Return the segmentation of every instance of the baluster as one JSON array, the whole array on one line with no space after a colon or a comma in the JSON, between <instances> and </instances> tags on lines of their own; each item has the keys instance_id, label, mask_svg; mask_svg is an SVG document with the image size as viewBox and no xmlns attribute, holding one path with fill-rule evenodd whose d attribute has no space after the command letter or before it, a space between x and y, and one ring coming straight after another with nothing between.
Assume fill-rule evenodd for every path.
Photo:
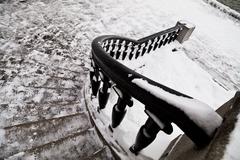
<instances>
[{"instance_id":1,"label":"baluster","mask_svg":"<svg viewBox=\"0 0 240 160\"><path fill-rule=\"evenodd\" d=\"M157 47L159 43L160 37L156 37L155 39L155 43L154 46L153 51L156 50Z\"/></svg>"},{"instance_id":2,"label":"baluster","mask_svg":"<svg viewBox=\"0 0 240 160\"><path fill-rule=\"evenodd\" d=\"M116 43L115 45L113 42L112 47L110 51L110 56L113 57L114 57L115 54L114 49L115 51Z\"/></svg>"},{"instance_id":3,"label":"baluster","mask_svg":"<svg viewBox=\"0 0 240 160\"><path fill-rule=\"evenodd\" d=\"M126 52L127 54L125 55L129 58L131 51L132 53L132 48L133 44L134 43L130 42L126 45L127 47Z\"/></svg>"},{"instance_id":4,"label":"baluster","mask_svg":"<svg viewBox=\"0 0 240 160\"><path fill-rule=\"evenodd\" d=\"M145 54L146 50L146 43L142 43L141 45L142 49L142 53L141 56L143 56Z\"/></svg>"},{"instance_id":5,"label":"baluster","mask_svg":"<svg viewBox=\"0 0 240 160\"><path fill-rule=\"evenodd\" d=\"M106 52L110 54L112 50L113 46L113 41L115 40L110 40L109 47L107 51Z\"/></svg>"},{"instance_id":6,"label":"baluster","mask_svg":"<svg viewBox=\"0 0 240 160\"><path fill-rule=\"evenodd\" d=\"M131 97L119 90L118 88L114 87L114 89L117 93L119 97L118 98L117 102L114 106L112 112L112 122L111 126L112 128L116 128L122 121L127 111L126 108L127 105L131 107L133 104L133 100L132 102Z\"/></svg>"},{"instance_id":7,"label":"baluster","mask_svg":"<svg viewBox=\"0 0 240 160\"><path fill-rule=\"evenodd\" d=\"M178 35L178 33L175 33L172 39L172 41L175 41Z\"/></svg>"},{"instance_id":8,"label":"baluster","mask_svg":"<svg viewBox=\"0 0 240 160\"><path fill-rule=\"evenodd\" d=\"M120 49L119 50L120 54L119 58L122 60L124 60L123 54L125 50L125 46L126 42L124 39L120 44L119 42L120 47L119 45Z\"/></svg>"},{"instance_id":9,"label":"baluster","mask_svg":"<svg viewBox=\"0 0 240 160\"><path fill-rule=\"evenodd\" d=\"M116 54L116 59L119 59L121 54L121 50L122 46L121 47L122 41L118 40L117 40L116 45L117 45Z\"/></svg>"},{"instance_id":10,"label":"baluster","mask_svg":"<svg viewBox=\"0 0 240 160\"><path fill-rule=\"evenodd\" d=\"M173 41L175 41L176 40L179 34L180 30L181 29L179 29L175 31L175 36L174 34Z\"/></svg>"},{"instance_id":11,"label":"baluster","mask_svg":"<svg viewBox=\"0 0 240 160\"><path fill-rule=\"evenodd\" d=\"M101 73L100 74L103 82L103 86L99 89L98 97L99 105L99 109L104 109L107 103L109 96L110 92L109 94L109 91L110 86L109 79Z\"/></svg>"},{"instance_id":12,"label":"baluster","mask_svg":"<svg viewBox=\"0 0 240 160\"><path fill-rule=\"evenodd\" d=\"M148 46L147 53L149 53L153 47L152 44L153 44L153 40L150 39L148 42Z\"/></svg>"},{"instance_id":13,"label":"baluster","mask_svg":"<svg viewBox=\"0 0 240 160\"><path fill-rule=\"evenodd\" d=\"M174 34L174 32L171 32L169 37L168 40L167 44L168 42L168 44L172 42L172 38Z\"/></svg>"},{"instance_id":14,"label":"baluster","mask_svg":"<svg viewBox=\"0 0 240 160\"><path fill-rule=\"evenodd\" d=\"M128 46L126 42L124 45L124 50L122 54L122 60L124 60L126 58L127 54Z\"/></svg>"},{"instance_id":15,"label":"baluster","mask_svg":"<svg viewBox=\"0 0 240 160\"><path fill-rule=\"evenodd\" d=\"M106 50L105 50L108 54L109 48L110 50L110 45L108 43L106 46Z\"/></svg>"},{"instance_id":16,"label":"baluster","mask_svg":"<svg viewBox=\"0 0 240 160\"><path fill-rule=\"evenodd\" d=\"M96 96L100 86L99 72L97 67L96 66L94 67L95 66L91 67L92 69L90 71L90 79L92 90L92 95L95 96Z\"/></svg>"},{"instance_id":17,"label":"baluster","mask_svg":"<svg viewBox=\"0 0 240 160\"><path fill-rule=\"evenodd\" d=\"M171 33L168 33L163 43L163 45L164 47L167 43L169 39L169 37Z\"/></svg>"},{"instance_id":18,"label":"baluster","mask_svg":"<svg viewBox=\"0 0 240 160\"><path fill-rule=\"evenodd\" d=\"M134 55L134 51L135 49L133 44L130 48L131 48L131 50L129 54L129 59L130 61L133 57Z\"/></svg>"},{"instance_id":19,"label":"baluster","mask_svg":"<svg viewBox=\"0 0 240 160\"><path fill-rule=\"evenodd\" d=\"M103 42L102 44L101 42L101 47L104 48L105 44L105 42Z\"/></svg>"},{"instance_id":20,"label":"baluster","mask_svg":"<svg viewBox=\"0 0 240 160\"><path fill-rule=\"evenodd\" d=\"M135 52L135 59L137 59L139 57L140 53L140 45L136 45L135 48L136 46L135 50L136 54Z\"/></svg>"},{"instance_id":21,"label":"baluster","mask_svg":"<svg viewBox=\"0 0 240 160\"><path fill-rule=\"evenodd\" d=\"M107 51L108 40L107 40L102 44L104 44L103 47L104 50Z\"/></svg>"},{"instance_id":22,"label":"baluster","mask_svg":"<svg viewBox=\"0 0 240 160\"><path fill-rule=\"evenodd\" d=\"M161 129L153 120L149 117L146 122L140 129L136 137L135 143L128 149L133 153L137 155L139 152L140 151L146 147L153 142L156 137L156 136Z\"/></svg>"},{"instance_id":23,"label":"baluster","mask_svg":"<svg viewBox=\"0 0 240 160\"><path fill-rule=\"evenodd\" d=\"M161 130L167 134L171 134L173 131L173 129L171 123L165 120L161 119L154 114L148 110L145 110L146 114L149 116L147 120L143 126L140 129L137 135L135 142L129 149L131 152L137 155L139 151L140 151L146 147L153 142L157 135L160 130Z\"/></svg>"},{"instance_id":24,"label":"baluster","mask_svg":"<svg viewBox=\"0 0 240 160\"><path fill-rule=\"evenodd\" d=\"M119 48L116 53L116 59L120 59L119 58L121 54L121 51L120 53Z\"/></svg>"},{"instance_id":25,"label":"baluster","mask_svg":"<svg viewBox=\"0 0 240 160\"><path fill-rule=\"evenodd\" d=\"M112 51L110 53L110 55L114 58L116 58L117 54L118 49L119 51L119 46L118 45L119 41L120 40L117 39L113 40L112 49Z\"/></svg>"},{"instance_id":26,"label":"baluster","mask_svg":"<svg viewBox=\"0 0 240 160\"><path fill-rule=\"evenodd\" d=\"M166 36L167 35L163 35L158 47L159 49L161 47L163 43Z\"/></svg>"}]
</instances>

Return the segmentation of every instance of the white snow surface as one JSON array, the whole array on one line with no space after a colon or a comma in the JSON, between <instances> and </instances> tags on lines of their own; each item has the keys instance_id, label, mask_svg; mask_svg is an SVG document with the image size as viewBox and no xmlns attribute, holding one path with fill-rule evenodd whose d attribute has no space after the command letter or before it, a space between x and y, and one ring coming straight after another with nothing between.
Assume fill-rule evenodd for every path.
<instances>
[{"instance_id":1,"label":"white snow surface","mask_svg":"<svg viewBox=\"0 0 240 160\"><path fill-rule=\"evenodd\" d=\"M120 61L125 65L143 75L157 82L190 96L203 102L215 109L219 107L228 100L234 95L235 91L228 91L219 85L210 74L203 69L197 64L186 56L182 49L182 45L175 41L174 43L164 46L158 50L139 58L140 59L129 61ZM178 50L175 52L171 52L174 48Z\"/></svg>"},{"instance_id":2,"label":"white snow surface","mask_svg":"<svg viewBox=\"0 0 240 160\"><path fill-rule=\"evenodd\" d=\"M192 35L183 45L175 43L160 49L134 62L124 62L130 67L140 73L156 81L189 95L206 103L215 109L232 97L235 90L240 89L240 48L239 44L240 38L240 23L227 15L200 0L175 0L131 0L120 0L116 1L108 0L103 1L95 0L90 1L80 0L69 0L39 1L35 0L20 4L16 1L8 1L14 4L0 4L1 15L0 32L1 30L0 49L5 55L13 56L18 59L23 59L27 63L21 66L7 63L6 74L11 77L13 70L19 75L14 77L7 83L0 81L0 104L9 104L6 109L1 107L0 118L0 144L6 142L5 138L4 127L38 120L39 118L37 106L30 108L25 107L26 102L41 102L74 100L74 95L69 96L68 91L60 94L51 90L52 98L48 98L42 91L35 94L34 89L23 87L31 85L41 86L46 83L52 74L49 70L57 69L62 77L76 77L69 70L83 72L80 64L88 62L88 55L93 38L100 35L109 34L119 35L137 39L155 33L172 26L179 20L188 20L197 26ZM114 133L121 145L127 149L133 144L139 128L144 124L147 118L142 104L134 99L134 106L128 109L126 117ZM174 133L167 135L161 132L150 146L143 150L142 153L157 160L173 138L182 133L174 124ZM116 103L116 95L112 94L106 109L102 111L104 115L110 122L112 106ZM47 118L52 117L51 112L55 118L62 115L57 112L73 114L77 111L59 112L65 108L53 107L51 111L46 114ZM42 39L45 35L51 35L60 45ZM45 71L43 64L49 71L43 72L44 76L34 73L39 69ZM61 82L60 87L68 87L73 84ZM53 53L47 56L43 53L49 48ZM85 76L73 78L79 83ZM49 82L48 87L59 87ZM178 52L170 52L174 48L178 48ZM38 37L36 41L34 35Z\"/></svg>"},{"instance_id":3,"label":"white snow surface","mask_svg":"<svg viewBox=\"0 0 240 160\"><path fill-rule=\"evenodd\" d=\"M130 146L134 143L136 136L141 126L144 125L145 121L147 120L147 116L144 111L144 105L138 101L134 99L134 106L130 108L127 107L127 112L124 119L118 127L114 129L113 135L115 140L118 141L121 146L126 150L128 150ZM157 135L156 139L147 147L143 150L142 149L141 154L145 155L154 159L159 159L159 158L166 148L171 141L172 140L177 136L183 132L174 124L172 124L174 131L171 135L168 135L163 132L159 132ZM117 102L117 95L112 89L111 92L110 97L106 107L101 113L103 119L108 119L106 120L110 123L111 121L111 114L113 105Z\"/></svg>"},{"instance_id":4,"label":"white snow surface","mask_svg":"<svg viewBox=\"0 0 240 160\"><path fill-rule=\"evenodd\" d=\"M225 13L226 13L233 16L233 17L238 19L239 21L240 19L240 13L223 4L219 2L216 0L203 0L206 2L218 9L224 12Z\"/></svg>"},{"instance_id":5,"label":"white snow surface","mask_svg":"<svg viewBox=\"0 0 240 160\"><path fill-rule=\"evenodd\" d=\"M4 130L0 128L0 148L1 146L1 145L5 143L5 130Z\"/></svg>"},{"instance_id":6,"label":"white snow surface","mask_svg":"<svg viewBox=\"0 0 240 160\"><path fill-rule=\"evenodd\" d=\"M134 83L141 88L142 88L149 92L153 95L161 99L174 106L182 111L192 120L199 126L203 129L204 129L206 133L210 136L214 133L215 129L219 127L221 125L222 121L222 120L221 116L216 113L211 107L206 104L195 99L179 96L172 94L156 86L149 84L146 80L140 79L133 79L132 82Z\"/></svg>"},{"instance_id":7,"label":"white snow surface","mask_svg":"<svg viewBox=\"0 0 240 160\"><path fill-rule=\"evenodd\" d=\"M235 122L235 127L231 134L230 133L230 138L229 143L226 147L226 149L223 157L222 160L239 160L240 154L239 150L240 146L240 138L239 140L240 134L240 114L238 114L237 119L238 119L236 123Z\"/></svg>"},{"instance_id":8,"label":"white snow surface","mask_svg":"<svg viewBox=\"0 0 240 160\"><path fill-rule=\"evenodd\" d=\"M207 104L215 110L231 98L232 98L236 90L240 88L240 80L239 76L240 70L240 57L239 50L240 24L236 21L218 10L201 1L187 0L183 2L179 0L160 1L154 0L152 2L139 0L140 3L146 6L143 12L136 9L137 17L130 14L127 16L121 16L121 20L113 24L108 24L108 28L112 31L121 35L124 30L129 30L123 21L127 21L128 26L133 25L135 26L133 34L136 38L141 38L149 35L155 32L173 26L179 20L187 20L194 24L196 27L188 41L181 45L177 42L167 45L156 51L134 61L125 61L121 62L132 69L150 78L155 81L195 98ZM120 126L114 131L115 137L123 147L127 148L133 144L139 128L145 123L147 117L144 111L144 105L134 99L134 106L129 108L125 118ZM142 153L154 159L158 159L168 145L177 135L182 134L182 132L177 126L173 124L174 131L171 135L167 135L160 131L155 141L142 151ZM112 107L116 102L116 95L112 94L106 108L102 113L111 120L111 111ZM202 124L210 126L205 127L209 129L209 134L213 129L212 124L218 126L221 121L220 117L213 123L207 124L206 121ZM138 25L136 21L140 22L143 19L149 19L144 25ZM196 113L194 105L191 111ZM150 17L153 12L157 17ZM118 23L118 28L114 29L115 24ZM136 18L129 20L131 16ZM176 48L176 52L171 51ZM145 26L143 30L140 29ZM153 23L158 25L152 25Z\"/></svg>"}]
</instances>

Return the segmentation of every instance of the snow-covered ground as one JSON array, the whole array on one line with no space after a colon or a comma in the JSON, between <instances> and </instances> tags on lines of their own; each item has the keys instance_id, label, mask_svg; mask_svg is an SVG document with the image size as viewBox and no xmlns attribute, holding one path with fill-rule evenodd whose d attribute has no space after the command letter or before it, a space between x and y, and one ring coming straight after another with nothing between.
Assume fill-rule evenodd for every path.
<instances>
[{"instance_id":1,"label":"snow-covered ground","mask_svg":"<svg viewBox=\"0 0 240 160\"><path fill-rule=\"evenodd\" d=\"M169 24L175 25L174 20L187 19L197 26L190 39L182 45L177 42L164 47L137 60L127 61L121 62L134 70L160 83L175 89L202 101L216 109L233 96L235 92L240 86L240 63L239 42L240 30L239 23L215 9L210 7L201 1L196 1L188 0L182 4L182 1L164 1L152 3L140 1L153 10L155 14L159 15L158 18L162 19L161 15L168 15L167 26L158 27L162 29L172 26ZM128 112L122 124L117 130L116 138L125 146L129 146L133 144L138 130L143 125L146 120L146 116L144 112L144 106L135 100L133 107L128 109ZM174 125L174 133L169 136L160 132L154 143L141 152L150 157L157 159L166 148L169 142L182 132ZM105 116L111 117L111 108L116 102L116 97L112 96L106 110L103 110ZM142 35L147 36L149 33L147 29ZM162 18L166 21L166 17Z\"/></svg>"},{"instance_id":2,"label":"snow-covered ground","mask_svg":"<svg viewBox=\"0 0 240 160\"><path fill-rule=\"evenodd\" d=\"M187 20L196 25L196 29L190 41L186 42L183 46L183 50L191 59L195 61L211 74L213 78L217 80L221 84L228 90L239 89L240 80L238 76L240 72L239 61L239 49L238 44L240 31L239 22L233 19L229 16L216 9L202 1L187 0L183 4L181 0L159 1L155 0L147 1L138 0L137 3L130 1L127 9L125 9L126 14L121 14L117 17L113 17L106 16L115 9L113 7L103 14L104 21L109 21L110 18L115 19L114 23L105 22L110 33L133 37L131 38L141 38L157 31L164 29L173 25L180 19ZM121 6L115 6L120 10ZM138 8L141 4L144 8ZM130 26L134 26L134 29Z\"/></svg>"},{"instance_id":3,"label":"snow-covered ground","mask_svg":"<svg viewBox=\"0 0 240 160\"><path fill-rule=\"evenodd\" d=\"M227 91L212 79L212 76L193 61L187 57L185 53L182 50L182 46L177 42L175 42L167 46L167 45L160 49L154 52L144 56L136 60L124 62L123 63L131 68L144 75L160 83L175 89L176 90L191 96L207 104L213 108L216 109L221 106L224 102L228 101L234 95L235 91ZM145 122L147 118L146 114L144 112L144 107L141 103L134 99L134 106L128 109L126 117L121 125L117 130L117 139L125 146L129 146L133 144L136 136L139 129ZM179 128L174 125L174 133L169 136L162 132L159 133L158 136L152 144L143 151L144 154L151 157L155 159L159 158L162 153L166 148L171 140L178 135L182 133ZM103 113L111 119L111 111L112 107L116 102L116 95L112 92L113 93L107 106ZM177 51L173 52L172 49L177 48ZM195 106L191 106L194 108Z\"/></svg>"},{"instance_id":4,"label":"snow-covered ground","mask_svg":"<svg viewBox=\"0 0 240 160\"><path fill-rule=\"evenodd\" d=\"M26 104L26 99L33 102L46 101L51 99L41 99L41 90L37 91L23 86L30 85L43 85L57 68L61 70L65 69L61 75L79 81L87 77L81 74L88 64L88 57L91 42L97 35L110 34L120 35L136 39L141 38L175 25L177 21L182 19L188 20L197 26L190 39L181 46L177 42L156 51L137 60L133 63L125 62L130 67L156 81L187 94L206 103L215 109L228 100L240 86L240 48L239 44L240 38L240 23L227 15L200 0L153 0L118 0L114 1L110 0L101 1L97 0L88 1L84 0L48 0L44 1L40 0L8 0L0 3L0 53L1 69L5 71L0 73L0 107L0 145L6 143L4 127L37 120L39 115L32 117L17 111L23 111ZM144 108L139 102L135 101L134 106L130 108L121 126L114 132L123 147L127 148L133 143L138 130L147 118L144 112ZM161 132L156 139L143 153L157 160L170 141L181 132L178 128L174 126L174 133L169 136ZM103 111L106 117L110 118L111 111L116 97L112 94L107 108ZM64 92L59 95L51 90L54 99L58 100L58 96L64 100L72 98ZM73 87L67 82L63 84L59 83L59 87ZM83 77L71 76L70 70ZM5 109L6 104L10 104L11 108ZM56 113L56 117L64 115ZM38 112L37 108L30 110ZM176 48L176 52L171 51Z\"/></svg>"}]
</instances>

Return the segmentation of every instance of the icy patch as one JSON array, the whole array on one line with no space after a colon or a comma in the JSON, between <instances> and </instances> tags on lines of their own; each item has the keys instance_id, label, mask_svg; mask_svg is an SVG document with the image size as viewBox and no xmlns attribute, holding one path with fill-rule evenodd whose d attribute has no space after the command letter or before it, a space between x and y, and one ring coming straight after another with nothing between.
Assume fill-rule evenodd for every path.
<instances>
[{"instance_id":1,"label":"icy patch","mask_svg":"<svg viewBox=\"0 0 240 160\"><path fill-rule=\"evenodd\" d=\"M170 93L158 87L154 86L150 84L146 81L141 79L133 79L132 82L151 93L152 94L161 99L183 111L184 113L188 115L190 119L194 121L195 123L206 131L208 135L212 135L216 128L220 126L222 122L222 118L209 106L197 100L189 98L178 96Z\"/></svg>"},{"instance_id":2,"label":"icy patch","mask_svg":"<svg viewBox=\"0 0 240 160\"><path fill-rule=\"evenodd\" d=\"M240 138L239 140L240 134L240 113L237 118L238 118L237 123L236 121L235 127L231 134L230 133L230 138L229 143L226 147L225 153L222 160L238 160L240 156L239 147L240 149Z\"/></svg>"}]
</instances>

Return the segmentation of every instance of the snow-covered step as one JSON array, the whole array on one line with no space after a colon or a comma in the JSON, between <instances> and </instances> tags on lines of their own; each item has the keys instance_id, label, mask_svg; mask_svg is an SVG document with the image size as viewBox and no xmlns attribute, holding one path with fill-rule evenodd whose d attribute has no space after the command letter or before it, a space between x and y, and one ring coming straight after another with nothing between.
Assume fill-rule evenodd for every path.
<instances>
[{"instance_id":1,"label":"snow-covered step","mask_svg":"<svg viewBox=\"0 0 240 160\"><path fill-rule=\"evenodd\" d=\"M67 137L65 137L56 141L53 141L47 144L34 148L27 150L24 152L20 152L10 157L6 158L6 159L10 160L25 159L57 159L79 159L83 160L85 159L92 160L91 157L94 159L101 159L101 157L105 157L102 159L110 159L111 156L108 150L105 155L102 149L105 148L105 147L100 140L97 135L94 128L91 128L91 129L80 132L75 133Z\"/></svg>"},{"instance_id":2,"label":"snow-covered step","mask_svg":"<svg viewBox=\"0 0 240 160\"><path fill-rule=\"evenodd\" d=\"M83 79L80 79L84 77L84 76L77 75L73 76L58 76L47 74L47 75L43 72L45 71L37 70L36 73L28 74L19 76L19 79L21 79L21 84L24 86L48 87L55 88L80 88L80 85L81 87L83 83ZM22 74L21 72L20 74Z\"/></svg>"},{"instance_id":3,"label":"snow-covered step","mask_svg":"<svg viewBox=\"0 0 240 160\"><path fill-rule=\"evenodd\" d=\"M59 67L70 69L74 71L84 71L84 60L77 60L79 59L73 60L75 59L71 58L71 55L50 55L42 52L36 51L38 50L34 50L26 56L26 61L29 62L38 63L43 64L48 66Z\"/></svg>"},{"instance_id":4,"label":"snow-covered step","mask_svg":"<svg viewBox=\"0 0 240 160\"><path fill-rule=\"evenodd\" d=\"M16 104L27 103L56 103L64 101L70 101L75 102L73 101L78 101L81 96L81 87L77 88L75 87L65 88L61 87L57 87L31 86L23 86L18 84L19 80L18 81L15 77L15 81L12 83L6 83L6 85L2 87L1 86L0 95L0 103L3 104L9 104L10 101L12 105L13 104L16 103Z\"/></svg>"},{"instance_id":5,"label":"snow-covered step","mask_svg":"<svg viewBox=\"0 0 240 160\"><path fill-rule=\"evenodd\" d=\"M6 142L2 147L0 151L0 155L3 157L7 157L16 153L20 152L34 148L63 139L68 136L80 132L85 131L92 127L89 120L88 116L84 111L83 113L79 113L72 115L56 118L32 122L27 123L9 127L5 127L5 136Z\"/></svg>"},{"instance_id":6,"label":"snow-covered step","mask_svg":"<svg viewBox=\"0 0 240 160\"><path fill-rule=\"evenodd\" d=\"M38 72L40 71L46 74L51 75L58 75L64 77L72 77L79 78L78 76L85 73L86 72L82 69L75 71L77 70L71 70L71 68L65 68L61 65L56 66L52 65L47 65L47 64L36 61L24 61L24 62L21 69L22 70L22 74L20 75L26 74L24 75L28 75L33 73L42 74Z\"/></svg>"},{"instance_id":7,"label":"snow-covered step","mask_svg":"<svg viewBox=\"0 0 240 160\"><path fill-rule=\"evenodd\" d=\"M6 82L12 81L17 75L19 73L19 69L15 67L2 67L0 64L0 90L1 88L5 83L6 85Z\"/></svg>"},{"instance_id":8,"label":"snow-covered step","mask_svg":"<svg viewBox=\"0 0 240 160\"><path fill-rule=\"evenodd\" d=\"M37 121L47 119L55 118L59 117L78 113L86 111L83 100L78 100L80 101L74 101L72 102L68 101L64 101L57 103L40 103L42 104L37 103L33 103L15 104L0 104L0 112L2 116L2 124L3 122L5 127L26 123L33 121ZM6 117L3 116L6 115L10 115Z\"/></svg>"},{"instance_id":9,"label":"snow-covered step","mask_svg":"<svg viewBox=\"0 0 240 160\"><path fill-rule=\"evenodd\" d=\"M78 101L79 97L81 96L81 92L80 88L71 88L53 87L41 87L43 86L37 87L39 86L34 87L30 86L26 86L25 85L23 93L24 91L27 95L28 93L30 94L23 97L25 98L24 101L26 102L45 103L53 103L61 101L61 102L66 101L70 101L75 102L73 101Z\"/></svg>"},{"instance_id":10,"label":"snow-covered step","mask_svg":"<svg viewBox=\"0 0 240 160\"><path fill-rule=\"evenodd\" d=\"M114 158L110 150L107 146L104 146L104 147L99 150L98 150L90 156L86 158L83 159L86 160L102 160L106 159L109 160L113 160L117 158Z\"/></svg>"},{"instance_id":11,"label":"snow-covered step","mask_svg":"<svg viewBox=\"0 0 240 160\"><path fill-rule=\"evenodd\" d=\"M125 134L117 129L113 130L109 128L109 123L111 123L111 121L102 111L101 109L100 113L97 108L98 104L97 100L96 98L92 99L90 95L90 91L88 87L87 86L84 90L84 95L85 99L86 107L90 115L90 117L91 121L96 128L100 137L105 141L105 144L113 149L114 153L114 155L118 158L122 159L137 160L152 160L152 158L141 153L138 154L138 156L129 151L130 144L128 145L122 140L127 137L131 136L129 135L122 136ZM132 139L127 139L130 141L135 140L135 138L136 134ZM126 132L130 132L131 129L134 129L130 127L128 131ZM108 106L110 110L106 112L110 111L111 114L111 108L112 107ZM127 127L126 125L123 127Z\"/></svg>"},{"instance_id":12,"label":"snow-covered step","mask_svg":"<svg viewBox=\"0 0 240 160\"><path fill-rule=\"evenodd\" d=\"M7 42L2 45L0 45L0 68L5 67L19 68L24 60L24 59L26 52L20 45L15 42L11 41Z\"/></svg>"},{"instance_id":13,"label":"snow-covered step","mask_svg":"<svg viewBox=\"0 0 240 160\"><path fill-rule=\"evenodd\" d=\"M83 82L80 80L78 81L74 81L69 79L65 79L65 80L61 78L53 77L49 77L47 78L46 78L44 83L39 85L34 85L34 87L40 88L42 87L43 89L43 87L52 89L57 88L76 89L81 89L81 86L83 86ZM24 85L27 87L28 87L28 84ZM34 81L31 82L34 83ZM29 87L31 87L30 85ZM24 79L25 81L25 78Z\"/></svg>"},{"instance_id":14,"label":"snow-covered step","mask_svg":"<svg viewBox=\"0 0 240 160\"><path fill-rule=\"evenodd\" d=\"M79 72L73 71L69 69L59 67L48 66L40 64L25 63L22 67L19 74L18 75L22 85L27 86L31 85L32 86L57 86L61 85L61 87L78 86L80 86L83 82L86 76L85 72L81 72L79 69Z\"/></svg>"}]
</instances>

